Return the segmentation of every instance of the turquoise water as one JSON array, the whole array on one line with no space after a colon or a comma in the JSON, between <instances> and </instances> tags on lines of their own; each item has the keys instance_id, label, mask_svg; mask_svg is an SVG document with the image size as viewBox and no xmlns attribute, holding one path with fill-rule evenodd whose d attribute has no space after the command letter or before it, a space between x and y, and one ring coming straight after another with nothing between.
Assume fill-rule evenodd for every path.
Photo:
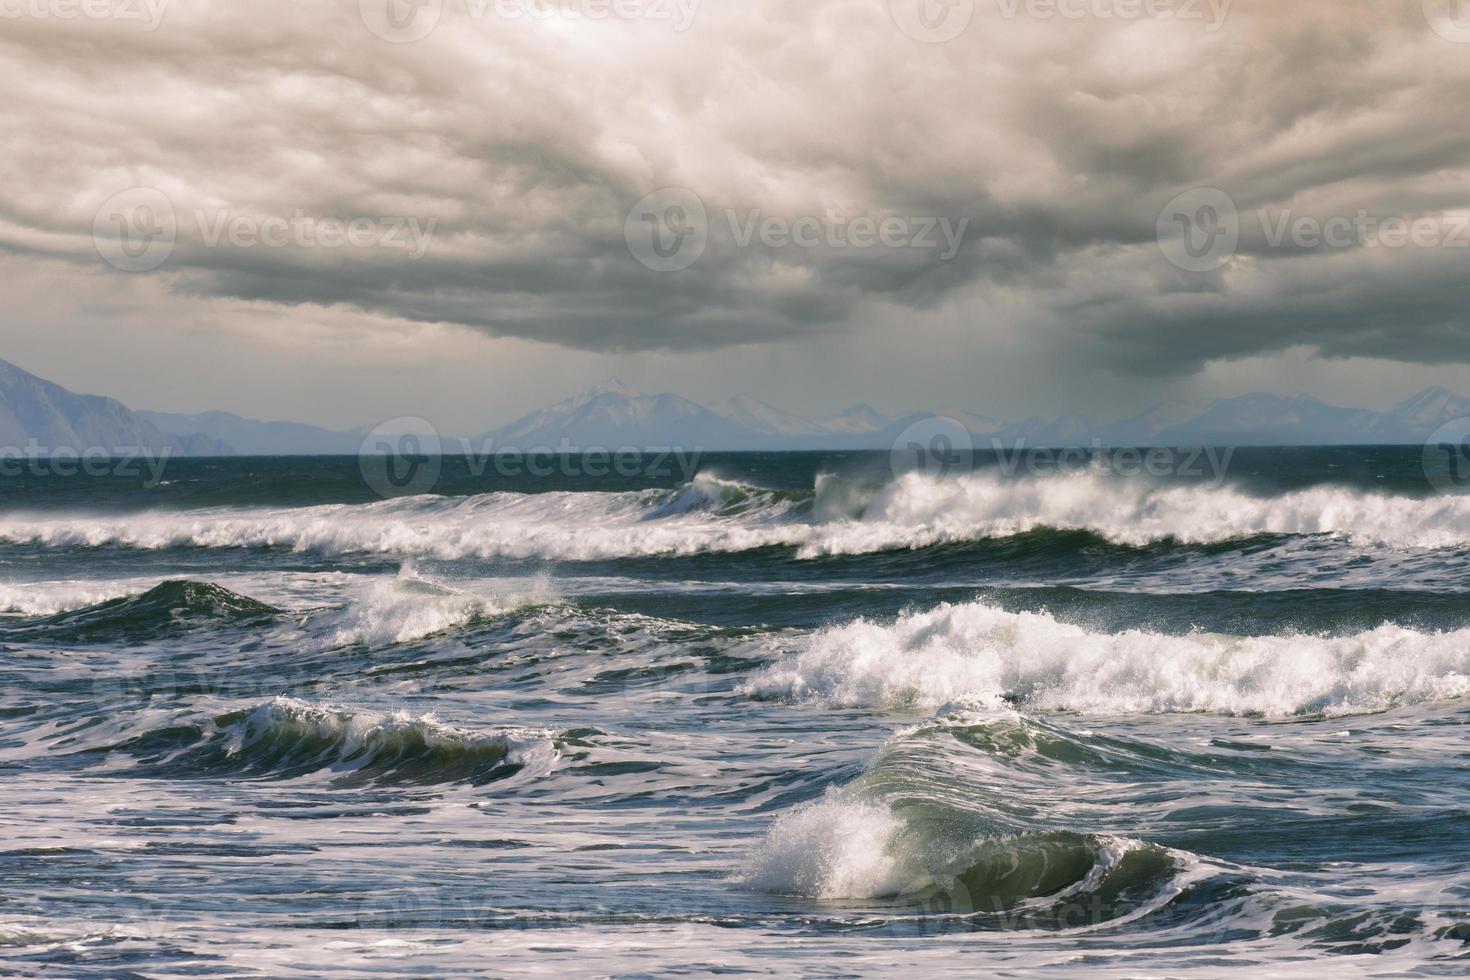
<instances>
[{"instance_id":1,"label":"turquoise water","mask_svg":"<svg viewBox=\"0 0 1470 980\"><path fill-rule=\"evenodd\" d=\"M1426 479L1418 449L1242 450L1223 469L1147 475L1105 459L1028 475L988 458L959 471L894 473L886 456L740 455L594 478L561 464L544 476L481 472L448 458L429 494L382 500L356 459L170 461L162 483L137 476L7 476L0 493L0 974L65 976L684 975L723 971L833 976L902 973L1170 975L1463 975L1470 957L1470 501Z\"/></svg>"}]
</instances>

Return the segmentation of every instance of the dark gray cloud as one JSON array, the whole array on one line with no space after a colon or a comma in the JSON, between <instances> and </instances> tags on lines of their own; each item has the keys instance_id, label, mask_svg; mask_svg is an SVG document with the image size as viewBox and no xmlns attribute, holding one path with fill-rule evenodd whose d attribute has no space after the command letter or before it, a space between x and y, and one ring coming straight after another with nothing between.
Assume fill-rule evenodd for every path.
<instances>
[{"instance_id":1,"label":"dark gray cloud","mask_svg":"<svg viewBox=\"0 0 1470 980\"><path fill-rule=\"evenodd\" d=\"M99 207L129 187L157 188L173 208L178 238L154 275L176 296L344 310L401 321L451 324L590 351L703 351L831 336L964 303L1011 311L1006 333L1031 332L1057 353L1132 375L1186 375L1208 362L1306 346L1326 354L1421 362L1470 361L1469 247L1328 247L1272 238L1261 219L1413 216L1440 221L1447 239L1470 204L1470 134L1461 117L1470 91L1470 47L1433 31L1417 3L1238 0L1210 19L1027 16L1040 8L980 0L968 29L947 43L927 44L901 31L885 0L702 0L688 25L663 19L661 4L630 20L474 17L475 0L447 0L435 31L413 43L390 43L368 29L356 0L317 4L172 0L153 29L130 21L14 17L0 38L8 110L0 121L0 248L106 271L93 240ZM1172 198L1199 186L1222 189L1238 207L1240 246L1211 269L1171 266L1155 237L1160 211ZM692 229L708 242L688 267L659 272L637 261L638 203L664 187L692 190L705 222L660 200L650 217L669 249ZM333 248L291 234L281 247L209 235L238 221L247 240L289 218L370 222L373 241ZM394 221L424 230L423 252L383 241ZM1090 0L1080 10L1134 9ZM571 0L539 9L584 10Z\"/></svg>"}]
</instances>

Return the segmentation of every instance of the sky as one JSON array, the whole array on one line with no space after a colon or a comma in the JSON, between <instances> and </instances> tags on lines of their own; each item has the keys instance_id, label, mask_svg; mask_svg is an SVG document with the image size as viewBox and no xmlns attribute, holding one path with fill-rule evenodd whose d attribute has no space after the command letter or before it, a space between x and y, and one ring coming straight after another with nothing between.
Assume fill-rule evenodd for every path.
<instances>
[{"instance_id":1,"label":"sky","mask_svg":"<svg viewBox=\"0 0 1470 980\"><path fill-rule=\"evenodd\" d=\"M286 0L0 0L0 303L0 357L76 390L109 394L138 409L233 412L347 427L413 413L455 431L480 431L609 378L710 403L744 391L798 412L826 416L860 400L892 413L952 406L995 417L1128 415L1161 400L1273 391L1380 409L1432 384L1470 393L1470 5L1446 0Z\"/></svg>"}]
</instances>

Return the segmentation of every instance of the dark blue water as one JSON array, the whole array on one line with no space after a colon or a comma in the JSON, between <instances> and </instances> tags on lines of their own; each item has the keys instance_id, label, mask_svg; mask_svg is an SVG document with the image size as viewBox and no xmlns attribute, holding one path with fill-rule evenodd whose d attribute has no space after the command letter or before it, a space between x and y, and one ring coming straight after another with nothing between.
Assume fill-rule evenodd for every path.
<instances>
[{"instance_id":1,"label":"dark blue water","mask_svg":"<svg viewBox=\"0 0 1470 980\"><path fill-rule=\"evenodd\" d=\"M1054 460L996 456L908 468L883 455L757 454L638 460L592 476L578 459L545 458L535 468L463 458L403 460L169 460L164 470L60 475L42 465L0 481L0 973L61 976L680 975L718 970L830 975L914 972L1208 975L1237 971L1462 975L1470 955L1470 499L1418 449L1245 450L1146 468L1113 453Z\"/></svg>"}]
</instances>

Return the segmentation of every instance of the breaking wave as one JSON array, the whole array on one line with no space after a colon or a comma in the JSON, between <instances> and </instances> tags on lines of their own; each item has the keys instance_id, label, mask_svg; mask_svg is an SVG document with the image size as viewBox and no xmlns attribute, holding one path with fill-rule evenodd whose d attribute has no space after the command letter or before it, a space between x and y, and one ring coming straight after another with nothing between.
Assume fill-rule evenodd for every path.
<instances>
[{"instance_id":1,"label":"breaking wave","mask_svg":"<svg viewBox=\"0 0 1470 980\"><path fill-rule=\"evenodd\" d=\"M831 706L900 709L933 709L959 699L1101 715L1198 712L1279 717L1309 714L1333 716L1376 712L1402 705L1470 696L1470 631L1420 632L1391 624L1350 636L1285 635L1252 637L1202 633L1174 636L1134 629L1116 633L1093 632L1042 613L1013 613L980 602L903 615L892 623L862 619L810 635L800 647L748 679L740 690L752 697L815 702Z\"/></svg>"},{"instance_id":2,"label":"breaking wave","mask_svg":"<svg viewBox=\"0 0 1470 980\"><path fill-rule=\"evenodd\" d=\"M518 591L490 596L451 587L419 576L410 562L393 578L375 578L365 586L348 606L310 618L309 624L320 644L331 647L361 644L375 647L415 641L520 609L550 601L550 580L540 579L525 583Z\"/></svg>"},{"instance_id":3,"label":"breaking wave","mask_svg":"<svg viewBox=\"0 0 1470 980\"><path fill-rule=\"evenodd\" d=\"M889 899L923 895L926 904L956 916L999 912L1042 899L1052 907L1082 898L1114 918L1154 906L1178 893L1177 878L1191 866L1190 856L1161 847L1110 836L1062 832L1021 833L963 839L930 822L904 819L886 804L865 799L857 789L829 790L825 797L782 814L748 855L739 877L744 885L767 892L825 899Z\"/></svg>"},{"instance_id":4,"label":"breaking wave","mask_svg":"<svg viewBox=\"0 0 1470 980\"><path fill-rule=\"evenodd\" d=\"M1361 544L1412 550L1470 547L1470 497L1402 498L1327 485L1273 497L1257 497L1226 485L1167 486L1092 470L1040 478L1012 479L988 472L943 479L913 473L883 486L823 475L810 491L776 491L703 475L679 490L526 494L494 493L462 498L420 497L358 505L210 510L113 516L8 516L0 521L0 540L53 547L206 548L280 548L336 554L368 553L448 559L481 557L583 560L790 548L803 558L909 549L1016 536L1044 529L1084 532L1114 544L1139 548L1160 542L1205 545L1269 535L1339 535Z\"/></svg>"},{"instance_id":5,"label":"breaking wave","mask_svg":"<svg viewBox=\"0 0 1470 980\"><path fill-rule=\"evenodd\" d=\"M70 581L62 582L0 584L0 613L24 616L49 616L98 604L142 591L148 587L113 581L85 582Z\"/></svg>"},{"instance_id":6,"label":"breaking wave","mask_svg":"<svg viewBox=\"0 0 1470 980\"><path fill-rule=\"evenodd\" d=\"M1029 721L1009 710L987 711L976 707L894 735L855 783L827 790L824 796L780 814L746 856L737 878L744 885L761 891L829 900L904 901L925 916L980 922L1001 914L1007 927L1070 928L1090 924L1077 918L1085 909L1094 924L1135 918L1160 908L1222 870L1190 853L1121 837L1048 824L1045 814L1017 821L1029 808L1015 808L1009 775L1019 775L1038 760L986 748L1033 737ZM961 747L993 763L989 779L973 780L950 756ZM941 728L965 739L960 743L928 737ZM1050 776L1067 783L1072 766ZM1073 746L1086 751L1086 737Z\"/></svg>"}]
</instances>

